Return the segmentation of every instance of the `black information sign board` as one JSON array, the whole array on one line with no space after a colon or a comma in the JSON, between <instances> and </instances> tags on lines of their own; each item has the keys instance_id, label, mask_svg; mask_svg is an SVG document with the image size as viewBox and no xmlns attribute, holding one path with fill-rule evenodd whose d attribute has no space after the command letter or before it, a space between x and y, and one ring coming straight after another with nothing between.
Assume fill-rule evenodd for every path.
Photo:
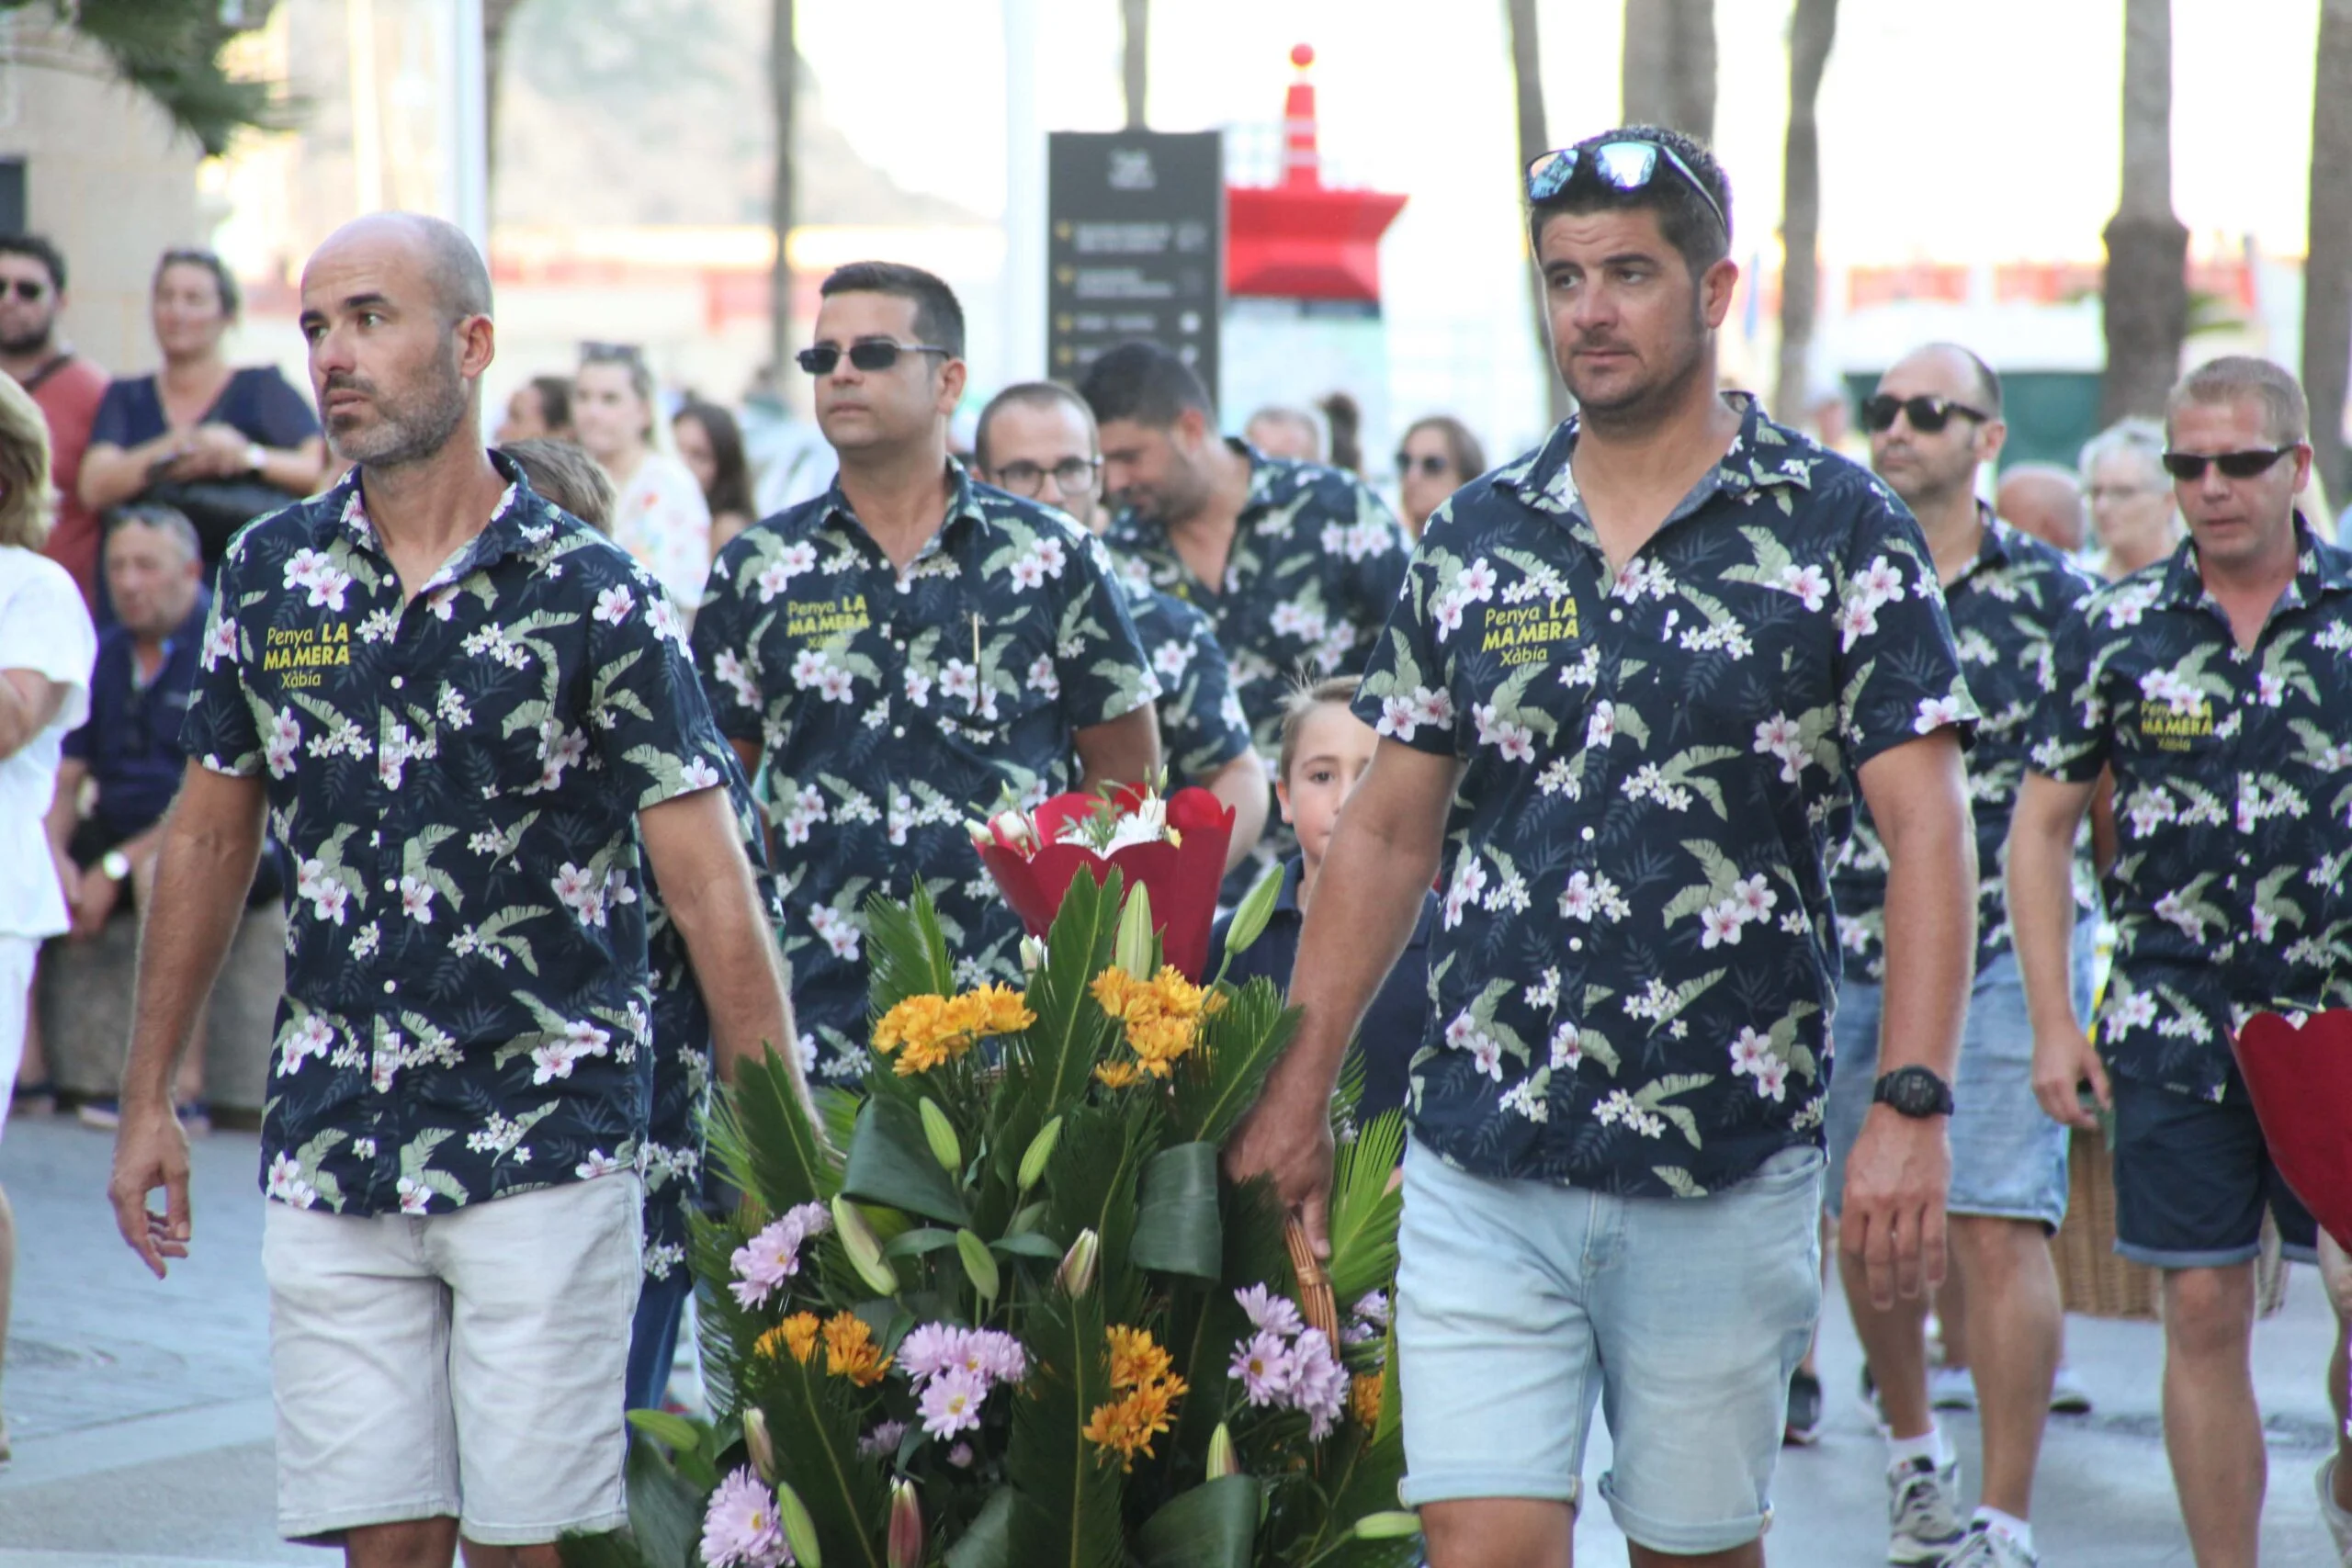
<instances>
[{"instance_id":1,"label":"black information sign board","mask_svg":"<svg viewBox=\"0 0 2352 1568\"><path fill-rule=\"evenodd\" d=\"M1218 333L1224 288L1225 209L1221 133L1055 132L1048 135L1048 374L1073 381L1102 350L1132 339L1150 339L1176 351L1200 374L1214 398L1217 393Z\"/></svg>"}]
</instances>

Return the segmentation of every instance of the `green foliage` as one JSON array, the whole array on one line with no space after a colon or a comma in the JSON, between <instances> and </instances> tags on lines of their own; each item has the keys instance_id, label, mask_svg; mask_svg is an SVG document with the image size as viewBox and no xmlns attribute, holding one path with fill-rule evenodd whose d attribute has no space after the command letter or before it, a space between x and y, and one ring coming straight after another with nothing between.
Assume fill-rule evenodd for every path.
<instances>
[{"instance_id":1,"label":"green foliage","mask_svg":"<svg viewBox=\"0 0 2352 1568\"><path fill-rule=\"evenodd\" d=\"M770 1206L775 1213L804 1202L828 1201L841 1187L840 1165L833 1147L809 1121L794 1089L791 1071L772 1045L763 1061L743 1063L731 1092L715 1096L708 1123L710 1147L722 1171L738 1190Z\"/></svg>"},{"instance_id":2,"label":"green foliage","mask_svg":"<svg viewBox=\"0 0 2352 1568\"><path fill-rule=\"evenodd\" d=\"M880 1469L857 1451L861 1430L851 1384L823 1372L824 1354L821 1350L808 1363L797 1362L789 1353L758 1357L751 1364L749 1391L763 1407L778 1450L780 1476L795 1487L808 1511L827 1562L884 1568L881 1542L888 1507L888 1488Z\"/></svg>"},{"instance_id":3,"label":"green foliage","mask_svg":"<svg viewBox=\"0 0 2352 1568\"><path fill-rule=\"evenodd\" d=\"M1222 1230L1218 1209L1218 1149L1209 1143L1189 1143L1160 1150L1143 1164L1138 1183L1138 1207L1131 1258L1137 1267L1216 1280L1222 1262Z\"/></svg>"},{"instance_id":4,"label":"green foliage","mask_svg":"<svg viewBox=\"0 0 2352 1568\"><path fill-rule=\"evenodd\" d=\"M212 157L221 154L238 131L248 129L281 131L298 124L308 105L288 95L282 82L232 79L223 71L220 57L237 29L222 25L219 6L186 0L82 0L72 6L51 0L0 0L0 14L34 9L65 22L102 51L118 78L152 98L179 129Z\"/></svg>"},{"instance_id":5,"label":"green foliage","mask_svg":"<svg viewBox=\"0 0 2352 1568\"><path fill-rule=\"evenodd\" d=\"M956 1227L967 1224L970 1213L960 1184L933 1158L918 1112L905 1101L876 1099L867 1101L857 1118L841 1190L860 1201L887 1204Z\"/></svg>"},{"instance_id":6,"label":"green foliage","mask_svg":"<svg viewBox=\"0 0 2352 1568\"><path fill-rule=\"evenodd\" d=\"M1207 1482L1172 1499L1148 1520L1136 1536L1144 1568L1250 1568L1261 1512L1261 1485L1254 1476L1238 1472Z\"/></svg>"},{"instance_id":7,"label":"green foliage","mask_svg":"<svg viewBox=\"0 0 2352 1568\"><path fill-rule=\"evenodd\" d=\"M1331 1286L1342 1308L1393 1279L1397 1263L1396 1235L1401 1217L1402 1193L1391 1181L1403 1154L1405 1133L1401 1108L1380 1115L1338 1149L1327 1226L1332 1251L1327 1267Z\"/></svg>"},{"instance_id":8,"label":"green foliage","mask_svg":"<svg viewBox=\"0 0 2352 1568\"><path fill-rule=\"evenodd\" d=\"M1201 1046L1178 1067L1172 1113L1179 1134L1196 1141L1218 1145L1229 1136L1261 1091L1267 1076L1295 1032L1297 1014L1285 1011L1280 995L1270 981L1261 976L1237 991L1227 989L1226 1003L1207 1022Z\"/></svg>"},{"instance_id":9,"label":"green foliage","mask_svg":"<svg viewBox=\"0 0 2352 1568\"><path fill-rule=\"evenodd\" d=\"M1007 1460L1007 1472L1017 1479L1008 1536L1012 1561L1028 1568L1125 1568L1120 1495L1125 1480L1115 1459L1105 1455L1081 1435L1091 1412L1111 1397L1102 1292L1098 1287L1073 1298L1046 1296L1028 1318L1026 1337L1033 1364L1015 1401Z\"/></svg>"}]
</instances>

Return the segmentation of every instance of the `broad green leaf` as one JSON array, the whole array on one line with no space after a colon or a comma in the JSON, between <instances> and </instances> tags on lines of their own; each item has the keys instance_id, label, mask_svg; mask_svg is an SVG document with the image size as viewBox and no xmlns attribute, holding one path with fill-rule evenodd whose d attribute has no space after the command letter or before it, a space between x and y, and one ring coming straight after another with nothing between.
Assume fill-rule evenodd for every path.
<instances>
[{"instance_id":1,"label":"broad green leaf","mask_svg":"<svg viewBox=\"0 0 2352 1568\"><path fill-rule=\"evenodd\" d=\"M1148 1519L1137 1533L1136 1545L1143 1568L1251 1568L1253 1542L1261 1517L1260 1483L1252 1474L1238 1473L1205 1483L1174 1497Z\"/></svg>"},{"instance_id":2,"label":"broad green leaf","mask_svg":"<svg viewBox=\"0 0 2352 1568\"><path fill-rule=\"evenodd\" d=\"M1190 1143L1161 1150L1144 1163L1138 1179L1136 1223L1128 1256L1136 1267L1216 1280L1222 1259L1222 1232L1218 1208L1218 1149L1214 1144Z\"/></svg>"},{"instance_id":3,"label":"broad green leaf","mask_svg":"<svg viewBox=\"0 0 2352 1568\"><path fill-rule=\"evenodd\" d=\"M873 1100L861 1108L841 1185L843 1192L862 1201L883 1203L958 1227L969 1223L969 1213L962 1190L933 1156L919 1113L905 1101Z\"/></svg>"},{"instance_id":4,"label":"broad green leaf","mask_svg":"<svg viewBox=\"0 0 2352 1568\"><path fill-rule=\"evenodd\" d=\"M674 1450L687 1452L697 1450L702 1440L702 1431L694 1422L683 1416L653 1408L636 1408L626 1413L628 1423Z\"/></svg>"},{"instance_id":5,"label":"broad green leaf","mask_svg":"<svg viewBox=\"0 0 2352 1568\"><path fill-rule=\"evenodd\" d=\"M627 1494L631 1532L639 1550L655 1564L685 1563L698 1543L704 1509L702 1489L685 1483L649 1445L633 1445L626 1465Z\"/></svg>"},{"instance_id":6,"label":"broad green leaf","mask_svg":"<svg viewBox=\"0 0 2352 1568\"><path fill-rule=\"evenodd\" d=\"M996 1489L959 1540L946 1549L943 1558L947 1568L1012 1568L1010 1530L1016 1494L1008 1486Z\"/></svg>"},{"instance_id":7,"label":"broad green leaf","mask_svg":"<svg viewBox=\"0 0 2352 1568\"><path fill-rule=\"evenodd\" d=\"M906 1232L884 1246L883 1252L886 1257L895 1258L917 1256L956 1246L956 1232L937 1227L922 1227Z\"/></svg>"},{"instance_id":8,"label":"broad green leaf","mask_svg":"<svg viewBox=\"0 0 2352 1568\"><path fill-rule=\"evenodd\" d=\"M1049 1236L1038 1232L1034 1231L1017 1235L1010 1235L989 1244L992 1250L1010 1256L1027 1257L1058 1264L1066 1250Z\"/></svg>"}]
</instances>

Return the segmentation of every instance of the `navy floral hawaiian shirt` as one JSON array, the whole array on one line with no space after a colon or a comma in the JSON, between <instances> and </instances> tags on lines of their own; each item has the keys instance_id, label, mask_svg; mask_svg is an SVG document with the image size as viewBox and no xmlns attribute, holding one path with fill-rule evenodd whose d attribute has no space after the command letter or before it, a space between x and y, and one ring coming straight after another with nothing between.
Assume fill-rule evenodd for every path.
<instances>
[{"instance_id":1,"label":"navy floral hawaiian shirt","mask_svg":"<svg viewBox=\"0 0 2352 1568\"><path fill-rule=\"evenodd\" d=\"M905 898L918 875L930 886L963 980L1019 979L1019 923L980 865L964 822L1012 805L1033 805L1080 783L1074 732L1125 716L1159 694L1123 592L1101 544L1063 514L970 480L957 464L944 525L901 574L857 521L839 487L747 529L719 554L694 631L694 647L723 733L763 749L764 800L791 915L782 931L806 1069L823 1078L852 1078L864 1068L869 975L862 954L864 904L874 893Z\"/></svg>"},{"instance_id":2,"label":"navy floral hawaiian shirt","mask_svg":"<svg viewBox=\"0 0 2352 1568\"><path fill-rule=\"evenodd\" d=\"M1977 968L2011 951L2012 936L2006 905L2003 852L2023 777L2031 721L2055 691L2052 646L2064 616L2094 589L2095 581L2055 549L1983 511L1984 533L1975 559L1943 592L1968 687L1982 716L1966 763L1980 868ZM1852 974L1876 984L1884 978L1884 905L1889 861L1863 802L1856 799L1853 833L1833 864L1832 887L1839 935ZM2094 915L2097 908L2086 831L2078 840L2075 881L2080 911Z\"/></svg>"},{"instance_id":3,"label":"navy floral hawaiian shirt","mask_svg":"<svg viewBox=\"0 0 2352 1568\"><path fill-rule=\"evenodd\" d=\"M2114 769L2120 853L2105 886L2117 930L2113 973L2098 1017L2099 1047L2115 1075L2218 1100L2233 1074L2230 1038L2243 1015L2265 1009L2352 1005L2352 901L2341 891L2352 859L2352 554L2317 542L2298 517L2299 570L2250 650L2239 650L2223 610L2205 591L2193 540L2164 561L2093 593L2064 627L2055 652L2060 699L2041 709L2030 755L2033 770L2077 784Z\"/></svg>"},{"instance_id":4,"label":"navy floral hawaiian shirt","mask_svg":"<svg viewBox=\"0 0 2352 1568\"><path fill-rule=\"evenodd\" d=\"M711 1018L682 935L669 918L658 883L648 867L646 890L648 945L652 991L652 1096L649 1129L638 1160L645 1189L643 1269L650 1280L666 1280L687 1263L688 1216L700 1188L707 1145L705 1120L714 1069ZM781 927L786 914L779 887L765 867L764 832L749 782L731 752L722 764L736 820L770 921Z\"/></svg>"},{"instance_id":5,"label":"navy floral hawaiian shirt","mask_svg":"<svg viewBox=\"0 0 2352 1568\"><path fill-rule=\"evenodd\" d=\"M1207 616L1194 606L1123 576L1135 625L1161 692L1157 705L1162 753L1170 789L1203 784L1230 761L1250 750L1253 739L1235 693L1228 661Z\"/></svg>"},{"instance_id":6,"label":"navy floral hawaiian shirt","mask_svg":"<svg viewBox=\"0 0 2352 1568\"><path fill-rule=\"evenodd\" d=\"M263 780L289 874L287 993L281 1001L262 1134L266 1192L278 1201L355 1214L428 1212L630 1168L647 1123L650 1002L636 813L721 782L726 759L676 620L661 588L605 540L536 495L503 457L494 457L511 485L490 523L408 601L369 525L357 476L244 530L225 557L182 743L208 769Z\"/></svg>"},{"instance_id":7,"label":"navy floral hawaiian shirt","mask_svg":"<svg viewBox=\"0 0 2352 1568\"><path fill-rule=\"evenodd\" d=\"M1283 705L1300 680L1361 671L1402 583L1410 542L1386 504L1355 476L1327 466L1270 457L1238 441L1227 443L1251 461L1250 496L1240 513L1221 586L1206 585L1187 567L1159 524L1125 510L1112 521L1105 538L1130 575L1206 612L1230 662L1233 685L1271 780L1278 768ZM1226 883L1226 897L1235 899L1295 842L1271 815L1268 833L1253 860L1242 863Z\"/></svg>"},{"instance_id":8,"label":"navy floral hawaiian shirt","mask_svg":"<svg viewBox=\"0 0 2352 1568\"><path fill-rule=\"evenodd\" d=\"M1974 716L1925 542L1906 510L1865 470L1767 420L1742 397L1742 429L1725 456L1622 570L1611 570L1569 468L1578 423L1566 421L1538 450L1458 491L1431 519L1355 709L1386 739L1466 764L1448 824L1448 873L1431 947L1432 1030L1411 1067L1413 1136L1450 1163L1481 1176L1549 1180L1634 1196L1700 1195L1738 1182L1781 1148L1820 1141L1831 1012L1840 967L1826 879L1829 855L1849 829L1855 771L1882 751Z\"/></svg>"}]
</instances>

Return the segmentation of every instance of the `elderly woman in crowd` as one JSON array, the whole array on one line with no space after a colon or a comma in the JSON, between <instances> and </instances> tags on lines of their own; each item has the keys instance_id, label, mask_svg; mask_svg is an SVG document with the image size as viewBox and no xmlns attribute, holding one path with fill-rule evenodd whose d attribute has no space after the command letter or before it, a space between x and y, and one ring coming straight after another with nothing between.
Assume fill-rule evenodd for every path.
<instances>
[{"instance_id":1,"label":"elderly woman in crowd","mask_svg":"<svg viewBox=\"0 0 2352 1568\"><path fill-rule=\"evenodd\" d=\"M667 450L669 427L657 408L655 384L640 353L633 349L599 346L589 350L573 381L571 414L579 443L605 469L619 499L610 533L615 541L661 582L680 612L698 607L712 558L710 510L694 473Z\"/></svg>"},{"instance_id":2,"label":"elderly woman in crowd","mask_svg":"<svg viewBox=\"0 0 2352 1568\"><path fill-rule=\"evenodd\" d=\"M2081 450L2080 471L2097 542L2102 552L2095 564L2098 570L2109 581L2125 577L2169 556L2183 536L2170 479L2161 463L2166 439L2160 423L2138 416L2123 419L2093 437Z\"/></svg>"},{"instance_id":3,"label":"elderly woman in crowd","mask_svg":"<svg viewBox=\"0 0 2352 1568\"><path fill-rule=\"evenodd\" d=\"M1422 418L1407 428L1396 456L1399 487L1399 514L1408 533L1418 540L1433 511L1453 491L1487 469L1487 461L1479 442L1464 423L1453 416L1441 414Z\"/></svg>"},{"instance_id":4,"label":"elderly woman in crowd","mask_svg":"<svg viewBox=\"0 0 2352 1568\"><path fill-rule=\"evenodd\" d=\"M0 375L0 1085L14 1085L24 1047L34 961L41 940L68 930L65 885L72 869L53 861L43 825L60 766L63 737L86 718L96 636L79 591L67 570L40 552L49 529L51 499L49 442L44 415L12 378ZM0 1190L0 1351L4 1351L15 1253L14 1215ZM0 1461L10 1456L5 1415L0 1413ZM4 1134L9 1100L0 1095L0 1134Z\"/></svg>"}]
</instances>

